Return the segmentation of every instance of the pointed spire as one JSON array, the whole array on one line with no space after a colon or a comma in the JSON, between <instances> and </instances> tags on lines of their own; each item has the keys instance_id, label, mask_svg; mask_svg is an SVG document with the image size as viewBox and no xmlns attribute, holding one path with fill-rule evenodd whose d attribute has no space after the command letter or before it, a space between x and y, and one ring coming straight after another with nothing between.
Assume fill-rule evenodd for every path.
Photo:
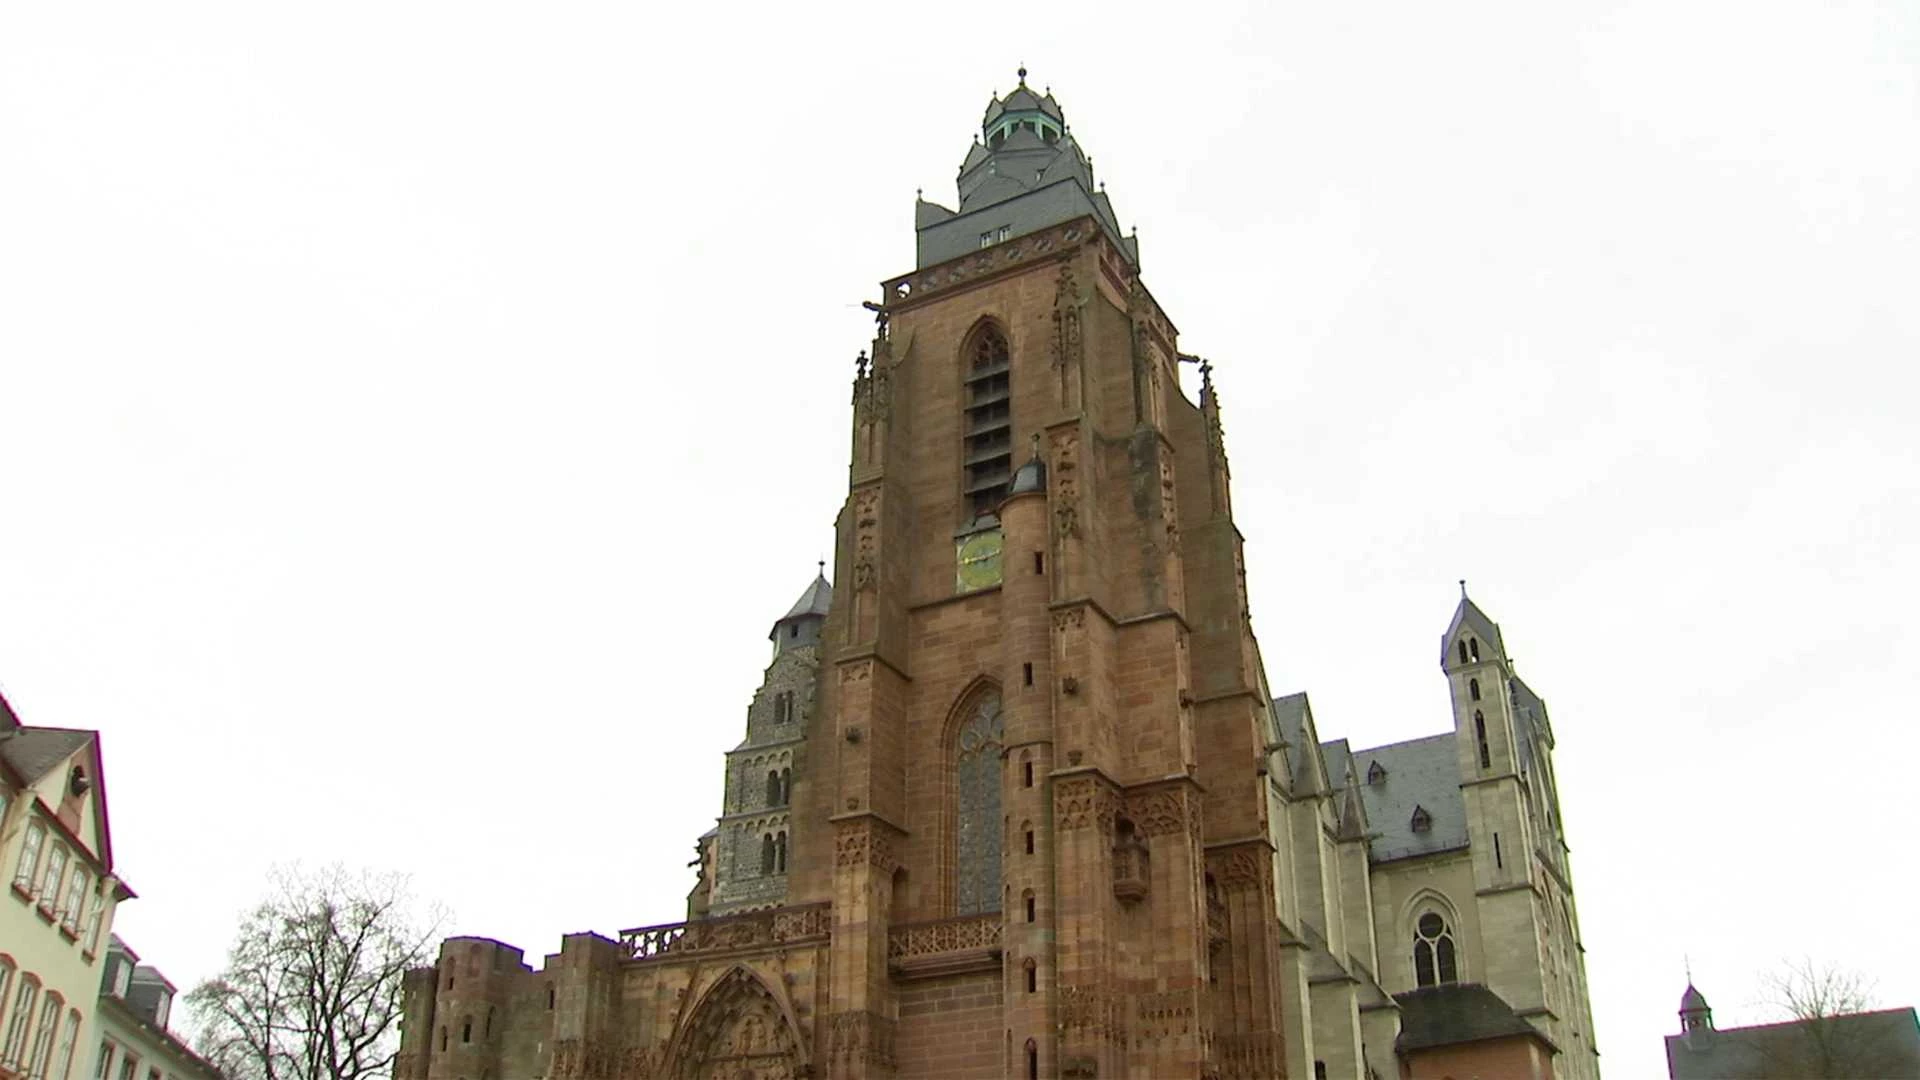
<instances>
[{"instance_id":1,"label":"pointed spire","mask_svg":"<svg viewBox=\"0 0 1920 1080\"><path fill-rule=\"evenodd\" d=\"M1460 590L1461 600L1465 602L1468 598L1466 579L1462 578L1458 582Z\"/></svg>"}]
</instances>

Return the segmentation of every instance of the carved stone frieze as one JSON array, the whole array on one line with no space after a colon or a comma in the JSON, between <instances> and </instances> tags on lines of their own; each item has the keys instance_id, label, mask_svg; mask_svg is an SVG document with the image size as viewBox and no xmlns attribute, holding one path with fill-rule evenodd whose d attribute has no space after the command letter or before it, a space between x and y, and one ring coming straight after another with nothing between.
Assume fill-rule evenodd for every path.
<instances>
[{"instance_id":1,"label":"carved stone frieze","mask_svg":"<svg viewBox=\"0 0 1920 1080\"><path fill-rule=\"evenodd\" d=\"M1126 801L1127 814L1141 834L1149 837L1179 832L1189 826L1190 818L1197 818L1192 800L1183 788L1159 788L1129 794Z\"/></svg>"},{"instance_id":2,"label":"carved stone frieze","mask_svg":"<svg viewBox=\"0 0 1920 1080\"><path fill-rule=\"evenodd\" d=\"M828 1054L833 1064L841 1066L857 1062L889 1068L894 1065L895 1021L886 1017L866 1010L851 1010L832 1014L828 1019Z\"/></svg>"},{"instance_id":3,"label":"carved stone frieze","mask_svg":"<svg viewBox=\"0 0 1920 1080\"><path fill-rule=\"evenodd\" d=\"M1053 627L1058 631L1081 628L1084 624L1085 616L1085 607L1076 606L1053 611Z\"/></svg>"},{"instance_id":4,"label":"carved stone frieze","mask_svg":"<svg viewBox=\"0 0 1920 1080\"><path fill-rule=\"evenodd\" d=\"M1237 892L1257 887L1263 876L1263 867L1260 855L1255 849L1241 848L1223 853L1209 854L1208 868L1221 888L1228 892Z\"/></svg>"},{"instance_id":5,"label":"carved stone frieze","mask_svg":"<svg viewBox=\"0 0 1920 1080\"><path fill-rule=\"evenodd\" d=\"M837 822L835 844L835 864L839 867L855 867L869 864L882 875L890 875L898 865L895 853L893 832L891 828L871 818Z\"/></svg>"},{"instance_id":6,"label":"carved stone frieze","mask_svg":"<svg viewBox=\"0 0 1920 1080\"><path fill-rule=\"evenodd\" d=\"M1125 1043L1125 1016L1122 997L1100 983L1070 984L1061 986L1059 1021L1064 1035L1069 1041L1088 1038L1116 1043Z\"/></svg>"},{"instance_id":7,"label":"carved stone frieze","mask_svg":"<svg viewBox=\"0 0 1920 1080\"><path fill-rule=\"evenodd\" d=\"M967 917L901 925L891 928L888 935L888 958L893 959L934 955L973 949L992 949L1001 947L1004 919L999 913Z\"/></svg>"},{"instance_id":8,"label":"carved stone frieze","mask_svg":"<svg viewBox=\"0 0 1920 1080\"><path fill-rule=\"evenodd\" d=\"M620 934L620 943L627 956L636 960L682 957L703 952L716 952L823 941L831 931L831 907L827 902L695 921L624 930Z\"/></svg>"},{"instance_id":9,"label":"carved stone frieze","mask_svg":"<svg viewBox=\"0 0 1920 1080\"><path fill-rule=\"evenodd\" d=\"M1064 779L1054 785L1056 824L1059 829L1068 830L1096 827L1104 833L1112 830L1114 817L1120 812L1121 802L1119 794L1111 786L1094 776L1083 775Z\"/></svg>"},{"instance_id":10,"label":"carved stone frieze","mask_svg":"<svg viewBox=\"0 0 1920 1080\"><path fill-rule=\"evenodd\" d=\"M1173 550L1178 548L1179 529L1173 465L1171 461L1163 457L1159 464L1161 509L1168 549Z\"/></svg>"},{"instance_id":11,"label":"carved stone frieze","mask_svg":"<svg viewBox=\"0 0 1920 1080\"><path fill-rule=\"evenodd\" d=\"M1135 1021L1131 1032L1136 1046L1155 1039L1191 1034L1195 1028L1195 997L1192 991L1166 991L1136 995L1134 1014Z\"/></svg>"},{"instance_id":12,"label":"carved stone frieze","mask_svg":"<svg viewBox=\"0 0 1920 1080\"><path fill-rule=\"evenodd\" d=\"M1062 539L1080 536L1080 528L1078 510L1080 493L1079 466L1079 446L1077 434L1070 430L1055 433L1051 440L1052 462L1049 474L1051 485L1056 535Z\"/></svg>"}]
</instances>

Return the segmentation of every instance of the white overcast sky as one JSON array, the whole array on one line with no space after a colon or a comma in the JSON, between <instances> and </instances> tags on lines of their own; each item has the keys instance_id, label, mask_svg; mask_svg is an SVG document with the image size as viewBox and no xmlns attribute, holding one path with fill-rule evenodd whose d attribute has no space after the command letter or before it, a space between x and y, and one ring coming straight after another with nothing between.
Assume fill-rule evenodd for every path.
<instances>
[{"instance_id":1,"label":"white overcast sky","mask_svg":"<svg viewBox=\"0 0 1920 1080\"><path fill-rule=\"evenodd\" d=\"M913 190L951 204L953 176L988 99L1023 61L1056 95L1142 249L1146 279L1195 351L1217 363L1256 622L1275 691L1309 690L1323 734L1373 746L1450 724L1437 647L1463 576L1552 710L1600 1045L1610 1075L1657 1076L1689 956L1723 1022L1760 1019L1756 974L1801 953L1868 972L1888 1005L1920 1002L1920 943L1900 930L1912 905L1920 528L1914 370L1920 339L1920 9L1909 3L1653 2L942 6L355 3L9 3L0 13L0 680L27 722L102 731L118 863L141 897L121 910L121 934L183 987L209 974L276 860L403 868L469 932L549 953L564 933L675 921L767 648L765 634L826 556L845 483L849 380L879 279L911 269Z\"/></svg>"}]
</instances>

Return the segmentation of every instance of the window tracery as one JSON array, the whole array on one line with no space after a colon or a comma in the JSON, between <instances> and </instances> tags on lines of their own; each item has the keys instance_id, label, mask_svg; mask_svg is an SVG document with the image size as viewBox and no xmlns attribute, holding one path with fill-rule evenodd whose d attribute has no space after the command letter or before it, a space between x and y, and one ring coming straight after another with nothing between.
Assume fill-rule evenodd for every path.
<instances>
[{"instance_id":1,"label":"window tracery","mask_svg":"<svg viewBox=\"0 0 1920 1080\"><path fill-rule=\"evenodd\" d=\"M957 730L954 751L956 796L955 835L955 913L961 915L997 911L1001 903L1001 861L1002 851L1001 772L1004 732L998 691L989 689L978 693Z\"/></svg>"},{"instance_id":2,"label":"window tracery","mask_svg":"<svg viewBox=\"0 0 1920 1080\"><path fill-rule=\"evenodd\" d=\"M1416 923L1413 956L1417 986L1423 988L1456 983L1458 979L1456 948L1450 928L1445 918L1438 912L1430 910L1421 915Z\"/></svg>"}]
</instances>

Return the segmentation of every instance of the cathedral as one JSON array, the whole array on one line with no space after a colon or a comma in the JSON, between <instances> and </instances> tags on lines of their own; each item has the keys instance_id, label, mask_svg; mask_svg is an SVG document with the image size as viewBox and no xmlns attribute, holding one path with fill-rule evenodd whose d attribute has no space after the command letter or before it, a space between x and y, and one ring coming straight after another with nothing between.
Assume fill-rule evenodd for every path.
<instances>
[{"instance_id":1,"label":"cathedral","mask_svg":"<svg viewBox=\"0 0 1920 1080\"><path fill-rule=\"evenodd\" d=\"M478 936L447 939L434 966L408 973L396 1080L642 1080L646 1078L1254 1078L1597 1077L1598 1067L1546 705L1514 672L1499 626L1463 593L1438 645L1449 725L1432 736L1365 750L1321 737L1307 696L1271 688L1248 612L1242 539L1234 523L1221 399L1210 363L1180 351L1176 326L1141 279L1141 261L1054 96L1027 87L992 100L960 167L956 207L916 202L916 264L868 303L878 326L853 378L848 485L833 560L771 627L773 655L727 769L717 826L702 837L686 922L567 937L537 968L517 948ZM1180 387L1187 364L1199 383L1196 403Z\"/></svg>"}]
</instances>

